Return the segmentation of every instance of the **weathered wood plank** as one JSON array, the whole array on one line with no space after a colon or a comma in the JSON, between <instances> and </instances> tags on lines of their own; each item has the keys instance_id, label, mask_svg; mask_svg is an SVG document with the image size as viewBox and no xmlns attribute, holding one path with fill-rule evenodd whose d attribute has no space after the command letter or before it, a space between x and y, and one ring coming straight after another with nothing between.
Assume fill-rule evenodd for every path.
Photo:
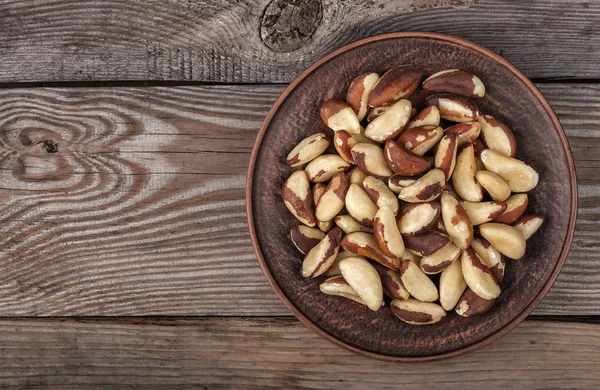
<instances>
[{"instance_id":1,"label":"weathered wood plank","mask_svg":"<svg viewBox=\"0 0 600 390\"><path fill-rule=\"evenodd\" d=\"M317 59L343 45L376 34L398 31L432 31L453 34L479 43L503 55L531 77L599 78L600 74L597 64L600 60L600 36L597 21L600 16L600 0L568 0L503 1L497 0L354 0L350 1L320 0L247 0L232 2L213 0L184 1L180 0L159 1L61 0L3 0L0 4L0 82L120 80L193 80L227 82L288 82Z\"/></svg>"},{"instance_id":2,"label":"weathered wood plank","mask_svg":"<svg viewBox=\"0 0 600 390\"><path fill-rule=\"evenodd\" d=\"M279 86L206 86L171 88L25 89L0 91L0 299L0 316L80 315L289 315L263 278L249 243L244 210L244 180L249 154L262 119L283 87ZM597 173L600 151L600 87L575 84L546 85L539 85L556 109L568 133L577 164L580 184L580 215L572 250L558 281L535 314L600 315L599 261L599 208L600 182ZM56 143L58 153L48 153Z\"/></svg>"},{"instance_id":3,"label":"weathered wood plank","mask_svg":"<svg viewBox=\"0 0 600 390\"><path fill-rule=\"evenodd\" d=\"M422 364L399 364L383 362L355 355L325 341L293 319L243 319L207 318L190 320L96 320L90 321L38 319L34 320L17 319L0 321L0 384L11 388L41 386L64 388L100 386L114 388L128 387L161 388L168 386L197 386L203 388L281 388L342 389L388 388L421 389L426 382L444 388L479 389L483 386L490 389L522 388L535 389L561 388L596 389L600 386L600 325L526 321L500 340L473 353L444 361Z\"/></svg>"}]
</instances>

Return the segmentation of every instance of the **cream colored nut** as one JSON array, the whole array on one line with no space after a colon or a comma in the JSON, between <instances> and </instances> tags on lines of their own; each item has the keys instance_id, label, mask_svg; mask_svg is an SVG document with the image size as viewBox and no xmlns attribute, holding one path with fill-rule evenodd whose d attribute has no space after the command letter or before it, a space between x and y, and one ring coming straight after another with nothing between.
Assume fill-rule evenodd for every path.
<instances>
[{"instance_id":1,"label":"cream colored nut","mask_svg":"<svg viewBox=\"0 0 600 390\"><path fill-rule=\"evenodd\" d=\"M481 126L481 137L488 148L496 151L507 156L514 157L516 153L516 140L511 130L501 122L489 115L484 114L479 116L478 121Z\"/></svg>"},{"instance_id":2,"label":"cream colored nut","mask_svg":"<svg viewBox=\"0 0 600 390\"><path fill-rule=\"evenodd\" d=\"M452 310L456 305L467 287L467 285L464 279L462 271L462 265L461 258L459 257L443 270L440 277L439 286L440 303L443 309L447 311Z\"/></svg>"},{"instance_id":3,"label":"cream colored nut","mask_svg":"<svg viewBox=\"0 0 600 390\"><path fill-rule=\"evenodd\" d=\"M457 137L457 144L459 147L467 143L472 143L480 136L481 127L478 122L470 122L468 123L461 123L454 125L450 127L445 130L445 134L455 134Z\"/></svg>"},{"instance_id":4,"label":"cream colored nut","mask_svg":"<svg viewBox=\"0 0 600 390\"><path fill-rule=\"evenodd\" d=\"M438 220L441 212L441 205L437 202L430 202L428 203L416 203L403 205L399 214L400 218L397 223L399 229L402 235L409 236L422 234L432 229Z\"/></svg>"},{"instance_id":5,"label":"cream colored nut","mask_svg":"<svg viewBox=\"0 0 600 390\"><path fill-rule=\"evenodd\" d=\"M400 66L391 69L382 76L369 95L369 107L376 107L390 105L399 100L407 97L413 93L419 85L422 77L422 72L406 66Z\"/></svg>"},{"instance_id":6,"label":"cream colored nut","mask_svg":"<svg viewBox=\"0 0 600 390\"><path fill-rule=\"evenodd\" d=\"M525 239L519 230L511 226L503 224L490 222L485 224L480 225L479 230L480 233L490 244L504 255L512 259L520 259L525 254L526 248Z\"/></svg>"},{"instance_id":7,"label":"cream colored nut","mask_svg":"<svg viewBox=\"0 0 600 390\"><path fill-rule=\"evenodd\" d=\"M401 268L401 279L405 287L412 297L424 302L432 302L438 300L438 291L436 286L426 274L422 272L418 265L411 261L403 261Z\"/></svg>"},{"instance_id":8,"label":"cream colored nut","mask_svg":"<svg viewBox=\"0 0 600 390\"><path fill-rule=\"evenodd\" d=\"M504 277L505 263L504 259L501 253L491 245L488 241L483 238L475 238L472 243L471 246L484 263L490 268L494 276L498 283L502 281Z\"/></svg>"},{"instance_id":9,"label":"cream colored nut","mask_svg":"<svg viewBox=\"0 0 600 390\"><path fill-rule=\"evenodd\" d=\"M327 184L323 183L317 183L313 185L312 189L312 193L314 204L314 205L318 204L319 201L321 197L326 190L327 188Z\"/></svg>"},{"instance_id":10,"label":"cream colored nut","mask_svg":"<svg viewBox=\"0 0 600 390\"><path fill-rule=\"evenodd\" d=\"M329 295L345 297L354 301L361 304L366 305L366 303L360 298L356 292L341 275L333 276L325 280L319 287L322 292Z\"/></svg>"},{"instance_id":11,"label":"cream colored nut","mask_svg":"<svg viewBox=\"0 0 600 390\"><path fill-rule=\"evenodd\" d=\"M476 174L476 179L479 184L485 189L493 200L498 201L504 202L511 194L511 189L508 183L503 178L496 174L492 172L484 170L479 170Z\"/></svg>"},{"instance_id":12,"label":"cream colored nut","mask_svg":"<svg viewBox=\"0 0 600 390\"><path fill-rule=\"evenodd\" d=\"M500 215L495 218L494 221L500 223L511 224L517 220L525 211L528 204L528 198L527 194L516 194L506 199L506 208L504 212Z\"/></svg>"},{"instance_id":13,"label":"cream colored nut","mask_svg":"<svg viewBox=\"0 0 600 390\"><path fill-rule=\"evenodd\" d=\"M330 231L334 224L332 220L325 221L317 220L317 226L321 231L326 233Z\"/></svg>"},{"instance_id":14,"label":"cream colored nut","mask_svg":"<svg viewBox=\"0 0 600 390\"><path fill-rule=\"evenodd\" d=\"M308 278L316 277L326 272L333 263L336 257L340 247L340 243L342 238L342 234L340 229L336 227L329 232L321 241L318 245L311 249L304 259L301 272L303 277Z\"/></svg>"},{"instance_id":15,"label":"cream colored nut","mask_svg":"<svg viewBox=\"0 0 600 390\"><path fill-rule=\"evenodd\" d=\"M393 257L399 257L404 253L405 249L404 243L401 235L398 229L394 213L389 208L385 207L379 209L374 218L374 236L382 252L388 256Z\"/></svg>"},{"instance_id":16,"label":"cream colored nut","mask_svg":"<svg viewBox=\"0 0 600 390\"><path fill-rule=\"evenodd\" d=\"M363 181L368 175L362 171L359 167L355 166L355 167L351 168L350 172L349 177L350 184L356 184L360 186L361 187L363 187Z\"/></svg>"},{"instance_id":17,"label":"cream colored nut","mask_svg":"<svg viewBox=\"0 0 600 390\"><path fill-rule=\"evenodd\" d=\"M286 162L293 167L296 167L307 163L322 154L328 147L330 143L325 134L323 133L316 133L304 139L293 148L286 158Z\"/></svg>"},{"instance_id":18,"label":"cream colored nut","mask_svg":"<svg viewBox=\"0 0 600 390\"><path fill-rule=\"evenodd\" d=\"M469 143L462 150L458 155L456 160L456 164L452 178L452 183L457 194L464 200L472 202L480 202L483 198L483 188L476 180L475 176L477 172L473 145Z\"/></svg>"},{"instance_id":19,"label":"cream colored nut","mask_svg":"<svg viewBox=\"0 0 600 390\"><path fill-rule=\"evenodd\" d=\"M423 272L427 274L436 274L441 272L447 267L455 261L461 253L461 249L456 246L452 243L449 244L430 255L421 258L420 267Z\"/></svg>"},{"instance_id":20,"label":"cream colored nut","mask_svg":"<svg viewBox=\"0 0 600 390\"><path fill-rule=\"evenodd\" d=\"M360 122L352 108L344 102L337 100L330 100L321 105L320 114L323 121L328 127L335 131L341 130L345 130L352 134L356 134L360 132Z\"/></svg>"},{"instance_id":21,"label":"cream colored nut","mask_svg":"<svg viewBox=\"0 0 600 390\"><path fill-rule=\"evenodd\" d=\"M369 123L373 121L375 119L380 116L392 106L381 106L379 107L375 107L370 109L368 114L367 117L367 122Z\"/></svg>"},{"instance_id":22,"label":"cream colored nut","mask_svg":"<svg viewBox=\"0 0 600 390\"><path fill-rule=\"evenodd\" d=\"M445 135L440 141L435 156L434 164L436 168L440 169L444 172L446 181L448 180L452 174L455 168L457 152L457 136L453 134L449 135Z\"/></svg>"},{"instance_id":23,"label":"cream colored nut","mask_svg":"<svg viewBox=\"0 0 600 390\"><path fill-rule=\"evenodd\" d=\"M474 234L473 226L466 212L457 199L447 193L443 193L441 199L441 212L444 225L448 233L455 245L462 249L467 249L473 240Z\"/></svg>"},{"instance_id":24,"label":"cream colored nut","mask_svg":"<svg viewBox=\"0 0 600 390\"><path fill-rule=\"evenodd\" d=\"M418 156L422 156L427 152L434 147L443 136L444 132L441 127L433 125L427 125L425 126L414 127L404 131L402 133L398 139L397 143ZM434 106L429 108L436 108Z\"/></svg>"},{"instance_id":25,"label":"cream colored nut","mask_svg":"<svg viewBox=\"0 0 600 390\"><path fill-rule=\"evenodd\" d=\"M319 199L315 210L316 218L321 221L330 221L344 208L346 194L349 186L349 182L344 172L340 172L333 176L325 191Z\"/></svg>"},{"instance_id":26,"label":"cream colored nut","mask_svg":"<svg viewBox=\"0 0 600 390\"><path fill-rule=\"evenodd\" d=\"M424 234L413 236L406 236L404 239L405 247L414 254L421 256L429 256L452 242L450 237L435 231L431 231Z\"/></svg>"},{"instance_id":27,"label":"cream colored nut","mask_svg":"<svg viewBox=\"0 0 600 390\"><path fill-rule=\"evenodd\" d=\"M352 108L357 116L358 120L362 121L367 114L369 108L368 105L368 99L371 92L381 77L376 73L366 73L358 76L353 80L346 94L346 101Z\"/></svg>"},{"instance_id":28,"label":"cream colored nut","mask_svg":"<svg viewBox=\"0 0 600 390\"><path fill-rule=\"evenodd\" d=\"M389 167L397 174L405 176L415 176L423 173L429 170L431 166L431 162L407 150L392 140L386 142L384 150L384 157Z\"/></svg>"},{"instance_id":29,"label":"cream colored nut","mask_svg":"<svg viewBox=\"0 0 600 390\"><path fill-rule=\"evenodd\" d=\"M400 261L403 262L407 260L413 261L416 265L420 266L421 257L411 252L410 250L406 249L402 256L400 257Z\"/></svg>"},{"instance_id":30,"label":"cream colored nut","mask_svg":"<svg viewBox=\"0 0 600 390\"><path fill-rule=\"evenodd\" d=\"M529 215L525 216L522 216L513 226L522 233L525 240L527 240L540 228L544 221L544 217L540 215Z\"/></svg>"},{"instance_id":31,"label":"cream colored nut","mask_svg":"<svg viewBox=\"0 0 600 390\"><path fill-rule=\"evenodd\" d=\"M347 234L354 232L364 232L373 233L373 229L362 225L349 215L339 215L334 218L335 224L343 231Z\"/></svg>"},{"instance_id":32,"label":"cream colored nut","mask_svg":"<svg viewBox=\"0 0 600 390\"><path fill-rule=\"evenodd\" d=\"M474 226L489 222L503 213L506 208L506 204L503 202L494 201L482 202L472 202L464 201L459 203L465 210L471 222Z\"/></svg>"},{"instance_id":33,"label":"cream colored nut","mask_svg":"<svg viewBox=\"0 0 600 390\"><path fill-rule=\"evenodd\" d=\"M342 248L338 251L336 258L329 269L328 269L324 275L327 277L333 277L331 276L341 275L341 271L339 268L339 262L344 259L350 257L357 257L364 258L361 256L359 256L353 253Z\"/></svg>"},{"instance_id":34,"label":"cream colored nut","mask_svg":"<svg viewBox=\"0 0 600 390\"><path fill-rule=\"evenodd\" d=\"M333 142L335 149L344 160L349 163L354 164L354 162L351 151L352 147L358 143L354 137L351 134L344 130L339 130L334 133Z\"/></svg>"},{"instance_id":35,"label":"cream colored nut","mask_svg":"<svg viewBox=\"0 0 600 390\"><path fill-rule=\"evenodd\" d=\"M429 106L437 106L439 110L441 118L454 122L463 123L476 121L479 115L479 111L474 101L468 98L461 96L449 94L434 94L436 95L431 95L426 98L426 104Z\"/></svg>"},{"instance_id":36,"label":"cream colored nut","mask_svg":"<svg viewBox=\"0 0 600 390\"><path fill-rule=\"evenodd\" d=\"M398 214L399 208L399 204L398 199L394 193L390 190L384 182L371 176L367 176L363 182L364 190L371 199L380 208L388 208L392 211L394 215Z\"/></svg>"},{"instance_id":37,"label":"cream colored nut","mask_svg":"<svg viewBox=\"0 0 600 390\"><path fill-rule=\"evenodd\" d=\"M428 302L422 302L412 298L405 300L392 300L390 304L392 312L401 320L412 325L425 325L432 324L442 321L446 316L446 312L439 305Z\"/></svg>"},{"instance_id":38,"label":"cream colored nut","mask_svg":"<svg viewBox=\"0 0 600 390\"><path fill-rule=\"evenodd\" d=\"M383 298L383 287L379 275L373 266L367 261L358 257L350 257L340 261L339 266L342 273L343 277L372 311L376 311L382 306Z\"/></svg>"},{"instance_id":39,"label":"cream colored nut","mask_svg":"<svg viewBox=\"0 0 600 390\"><path fill-rule=\"evenodd\" d=\"M407 125L410 118L411 110L412 106L409 100L403 99L395 103L381 115L374 119L366 126L364 134L369 139L376 142L383 142L397 137Z\"/></svg>"},{"instance_id":40,"label":"cream colored nut","mask_svg":"<svg viewBox=\"0 0 600 390\"><path fill-rule=\"evenodd\" d=\"M427 126L431 125L437 127L440 123L440 115L439 110L437 106L430 106L421 111L415 116L411 118L411 120L407 126L407 129L411 129L416 127Z\"/></svg>"},{"instance_id":41,"label":"cream colored nut","mask_svg":"<svg viewBox=\"0 0 600 390\"><path fill-rule=\"evenodd\" d=\"M444 172L439 169L432 169L423 176L413 183L403 188L399 193L398 198L406 202L412 203L425 202L429 202L439 197L446 180Z\"/></svg>"},{"instance_id":42,"label":"cream colored nut","mask_svg":"<svg viewBox=\"0 0 600 390\"><path fill-rule=\"evenodd\" d=\"M381 179L390 177L393 173L387 164L382 149L376 145L364 143L358 143L352 149L352 155L356 165L364 172Z\"/></svg>"},{"instance_id":43,"label":"cream colored nut","mask_svg":"<svg viewBox=\"0 0 600 390\"><path fill-rule=\"evenodd\" d=\"M303 225L294 226L291 230L290 236L293 243L301 253L305 255L321 241L325 235L323 232L315 228L313 228Z\"/></svg>"},{"instance_id":44,"label":"cream colored nut","mask_svg":"<svg viewBox=\"0 0 600 390\"><path fill-rule=\"evenodd\" d=\"M465 281L471 290L482 298L488 300L496 298L500 295L500 288L490 269L475 252L472 248L468 248L467 250L463 251L461 259L462 270Z\"/></svg>"},{"instance_id":45,"label":"cream colored nut","mask_svg":"<svg viewBox=\"0 0 600 390\"><path fill-rule=\"evenodd\" d=\"M422 85L423 90L428 91L443 92L456 94L474 98L482 98L485 94L485 87L480 78L469 72L457 69L450 69L435 73L426 79Z\"/></svg>"},{"instance_id":46,"label":"cream colored nut","mask_svg":"<svg viewBox=\"0 0 600 390\"><path fill-rule=\"evenodd\" d=\"M532 167L517 159L509 157L490 149L486 149L481 154L481 160L487 170L495 173L502 177L509 185L512 192L527 192L536 187L539 181L539 175Z\"/></svg>"},{"instance_id":47,"label":"cream colored nut","mask_svg":"<svg viewBox=\"0 0 600 390\"><path fill-rule=\"evenodd\" d=\"M380 277L382 283L384 294L393 299L406 300L411 296L404 286L401 280L401 276L399 272L391 270L378 264L373 264Z\"/></svg>"},{"instance_id":48,"label":"cream colored nut","mask_svg":"<svg viewBox=\"0 0 600 390\"><path fill-rule=\"evenodd\" d=\"M396 193L400 193L403 188L413 183L417 180L417 178L411 177L406 177L401 175L395 174L388 179L388 186L392 191Z\"/></svg>"},{"instance_id":49,"label":"cream colored nut","mask_svg":"<svg viewBox=\"0 0 600 390\"><path fill-rule=\"evenodd\" d=\"M495 304L495 299L487 300L480 297L471 290L472 289L467 288L459 300L456 306L456 313L461 316L465 317L469 317L484 313L488 311Z\"/></svg>"},{"instance_id":50,"label":"cream colored nut","mask_svg":"<svg viewBox=\"0 0 600 390\"><path fill-rule=\"evenodd\" d=\"M313 200L308 179L306 172L300 170L293 173L286 181L282 189L282 197L287 208L300 222L310 227L314 227L316 224L316 220L314 212Z\"/></svg>"},{"instance_id":51,"label":"cream colored nut","mask_svg":"<svg viewBox=\"0 0 600 390\"><path fill-rule=\"evenodd\" d=\"M351 216L362 225L370 227L373 225L373 220L378 209L377 205L373 202L364 190L356 184L351 184L346 194L345 202L346 208Z\"/></svg>"},{"instance_id":52,"label":"cream colored nut","mask_svg":"<svg viewBox=\"0 0 600 390\"><path fill-rule=\"evenodd\" d=\"M378 245L375 238L372 234L361 232L354 232L345 236L341 244L344 249L361 256L363 256L376 261L389 269L398 270L400 266L400 261L398 258L386 256L381 250Z\"/></svg>"},{"instance_id":53,"label":"cream colored nut","mask_svg":"<svg viewBox=\"0 0 600 390\"><path fill-rule=\"evenodd\" d=\"M316 183L329 181L336 173L345 171L350 168L350 164L344 160L338 155L330 154L326 154L318 157L313 160L306 166L305 170L310 181Z\"/></svg>"}]
</instances>

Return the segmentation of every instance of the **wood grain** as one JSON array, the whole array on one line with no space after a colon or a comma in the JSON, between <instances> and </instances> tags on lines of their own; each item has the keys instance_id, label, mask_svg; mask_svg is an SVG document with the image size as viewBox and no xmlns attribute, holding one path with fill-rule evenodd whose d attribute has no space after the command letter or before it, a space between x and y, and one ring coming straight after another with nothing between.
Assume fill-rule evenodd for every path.
<instances>
[{"instance_id":1,"label":"wood grain","mask_svg":"<svg viewBox=\"0 0 600 390\"><path fill-rule=\"evenodd\" d=\"M170 88L102 88L1 90L0 99L0 316L83 315L290 315L263 278L250 246L244 214L244 179L250 151L262 119L283 88L279 86L207 86ZM600 315L598 236L600 183L596 172L600 164L600 86L577 84L538 85L555 108L569 136L577 166L579 182L580 214L571 253L555 285L535 314ZM47 153L43 141L48 139L58 144L58 153Z\"/></svg>"},{"instance_id":2,"label":"wood grain","mask_svg":"<svg viewBox=\"0 0 600 390\"><path fill-rule=\"evenodd\" d=\"M520 388L535 389L561 388L596 389L600 386L600 326L587 324L526 321L505 337L479 351L448 360L425 364L404 364L383 362L355 355L326 342L293 319L263 319L214 318L189 320L181 319L85 320L17 319L0 321L0 382L7 387L31 387L86 388L95 386L118 388L141 385L145 388L162 388L169 386L211 388L305 388L318 389L341 388L347 389L388 388L421 389L425 382L444 388L479 389L483 386L492 389Z\"/></svg>"},{"instance_id":3,"label":"wood grain","mask_svg":"<svg viewBox=\"0 0 600 390\"><path fill-rule=\"evenodd\" d=\"M600 2L583 0L537 0L533 1L469 0L355 0L342 2L331 0L247 0L232 2L213 0L184 1L180 0L157 1L61 0L3 0L0 6L0 82L136 80L192 80L226 82L289 82L309 65L326 54L346 44L372 35L397 31L432 31L453 34L486 46L506 57L530 77L599 78L600 74L597 65L600 58L600 33L596 22L600 16Z\"/></svg>"}]
</instances>

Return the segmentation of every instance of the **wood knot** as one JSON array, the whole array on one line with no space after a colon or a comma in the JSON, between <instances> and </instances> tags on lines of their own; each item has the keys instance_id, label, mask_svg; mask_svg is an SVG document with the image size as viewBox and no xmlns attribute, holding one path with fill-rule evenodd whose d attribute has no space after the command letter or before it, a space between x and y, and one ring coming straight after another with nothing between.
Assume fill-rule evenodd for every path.
<instances>
[{"instance_id":1,"label":"wood knot","mask_svg":"<svg viewBox=\"0 0 600 390\"><path fill-rule=\"evenodd\" d=\"M275 51L282 52L289 52L300 48L310 39L322 20L322 5L321 0L272 0L265 9L261 23L261 39L266 46Z\"/></svg>"},{"instance_id":2,"label":"wood knot","mask_svg":"<svg viewBox=\"0 0 600 390\"><path fill-rule=\"evenodd\" d=\"M55 142L51 140L46 140L42 141L42 144L47 153L58 153L58 143Z\"/></svg>"}]
</instances>

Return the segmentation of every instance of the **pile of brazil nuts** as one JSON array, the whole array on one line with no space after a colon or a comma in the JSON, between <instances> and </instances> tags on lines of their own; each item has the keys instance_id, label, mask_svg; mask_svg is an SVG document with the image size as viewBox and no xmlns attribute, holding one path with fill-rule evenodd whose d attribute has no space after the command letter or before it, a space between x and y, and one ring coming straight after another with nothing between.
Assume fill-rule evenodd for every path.
<instances>
[{"instance_id":1,"label":"pile of brazil nuts","mask_svg":"<svg viewBox=\"0 0 600 390\"><path fill-rule=\"evenodd\" d=\"M287 164L297 169L287 180L282 189L283 202L301 224L291 229L291 240L305 256L300 273L306 278L325 277L319 288L323 293L348 298L376 311L385 305L384 294L389 297L391 310L401 321L416 325L433 324L445 318L447 311L455 310L458 315L468 317L483 313L490 309L501 292L499 285L504 275L505 257L516 260L525 254L526 242L543 224L543 216L524 215L528 202L528 192L538 185L539 175L531 166L515 158L517 145L511 129L491 115L480 114L476 101L485 95L485 87L480 78L469 72L457 69L443 70L428 77L421 83L424 73L411 66L397 66L383 75L368 73L357 76L347 90L346 101L330 100L321 105L320 115L332 134L316 133L301 141L287 156ZM409 98L419 86L427 93L426 108L419 112L414 109ZM330 147L331 138L337 155Z\"/></svg>"}]
</instances>

